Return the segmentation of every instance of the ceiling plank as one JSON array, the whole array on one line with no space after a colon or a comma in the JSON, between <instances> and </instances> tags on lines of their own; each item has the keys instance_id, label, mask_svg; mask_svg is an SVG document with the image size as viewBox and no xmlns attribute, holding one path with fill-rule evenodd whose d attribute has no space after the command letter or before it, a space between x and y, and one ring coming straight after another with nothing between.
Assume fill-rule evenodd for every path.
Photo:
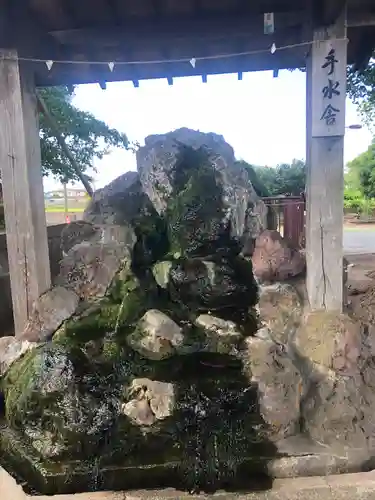
<instances>
[{"instance_id":1,"label":"ceiling plank","mask_svg":"<svg viewBox=\"0 0 375 500\"><path fill-rule=\"evenodd\" d=\"M374 51L375 43L375 33L373 29L366 27L365 29L361 30L361 34L359 35L358 42L355 47L355 61L354 70L361 72L361 71L365 70L368 65L369 61L373 55Z\"/></svg>"},{"instance_id":2,"label":"ceiling plank","mask_svg":"<svg viewBox=\"0 0 375 500\"><path fill-rule=\"evenodd\" d=\"M120 10L118 5L117 0L107 0L108 7L110 10L114 26L118 26L121 25L122 14Z\"/></svg>"},{"instance_id":3,"label":"ceiling plank","mask_svg":"<svg viewBox=\"0 0 375 500\"><path fill-rule=\"evenodd\" d=\"M12 0L6 0L9 26L8 41L16 48L21 56L26 57L52 59L52 60L65 58L65 48L62 47L61 43L57 40L45 30L38 17L28 4L26 6Z\"/></svg>"},{"instance_id":4,"label":"ceiling plank","mask_svg":"<svg viewBox=\"0 0 375 500\"><path fill-rule=\"evenodd\" d=\"M55 31L50 33L63 44L74 45L90 44L101 47L115 45L119 43L133 41L137 39L165 42L176 41L183 39L206 40L211 38L244 37L253 39L264 35L264 20L263 16L240 17L236 16L229 18L224 15L210 20L192 19L186 20L176 19L155 21L134 21L123 24L120 28L72 30L66 31ZM289 28L294 29L304 23L304 16L299 12L286 16L281 14L276 16L277 28L276 32L281 33Z\"/></svg>"},{"instance_id":5,"label":"ceiling plank","mask_svg":"<svg viewBox=\"0 0 375 500\"><path fill-rule=\"evenodd\" d=\"M11 38L10 29L11 24L9 18L9 13L7 9L7 4L6 0L0 0L0 46L3 48L10 47L7 44Z\"/></svg>"},{"instance_id":6,"label":"ceiling plank","mask_svg":"<svg viewBox=\"0 0 375 500\"><path fill-rule=\"evenodd\" d=\"M40 24L43 26L46 31L50 31L51 27L55 27L52 29L68 29L70 22L69 16L68 18L62 5L60 0L30 0L30 9L34 12L38 19Z\"/></svg>"},{"instance_id":7,"label":"ceiling plank","mask_svg":"<svg viewBox=\"0 0 375 500\"><path fill-rule=\"evenodd\" d=\"M330 26L336 23L338 19L344 10L347 4L347 0L325 0L325 16L324 20L326 26Z\"/></svg>"},{"instance_id":8,"label":"ceiling plank","mask_svg":"<svg viewBox=\"0 0 375 500\"><path fill-rule=\"evenodd\" d=\"M328 27L334 25L347 4L347 0L315 0L312 5L313 13L313 21L314 27L319 28Z\"/></svg>"},{"instance_id":9,"label":"ceiling plank","mask_svg":"<svg viewBox=\"0 0 375 500\"><path fill-rule=\"evenodd\" d=\"M69 19L69 24L75 27L75 28L79 27L79 23L77 21L76 14L76 10L75 6L77 2L74 0L60 0L61 4L65 17Z\"/></svg>"},{"instance_id":10,"label":"ceiling plank","mask_svg":"<svg viewBox=\"0 0 375 500\"><path fill-rule=\"evenodd\" d=\"M154 17L160 18L163 14L164 13L163 2L162 0L151 0L151 2L153 9Z\"/></svg>"},{"instance_id":11,"label":"ceiling plank","mask_svg":"<svg viewBox=\"0 0 375 500\"><path fill-rule=\"evenodd\" d=\"M276 2L272 0L265 0L256 2L249 0L237 0L237 10L242 13L253 14L261 14L273 12L274 13L285 13L290 12L294 10L298 10L303 11L305 8L305 1L293 2L289 0L280 0Z\"/></svg>"},{"instance_id":12,"label":"ceiling plank","mask_svg":"<svg viewBox=\"0 0 375 500\"><path fill-rule=\"evenodd\" d=\"M347 25L349 28L352 27L360 28L361 27L366 27L375 26L375 13L370 14L362 11L352 11L348 13L348 18Z\"/></svg>"}]
</instances>

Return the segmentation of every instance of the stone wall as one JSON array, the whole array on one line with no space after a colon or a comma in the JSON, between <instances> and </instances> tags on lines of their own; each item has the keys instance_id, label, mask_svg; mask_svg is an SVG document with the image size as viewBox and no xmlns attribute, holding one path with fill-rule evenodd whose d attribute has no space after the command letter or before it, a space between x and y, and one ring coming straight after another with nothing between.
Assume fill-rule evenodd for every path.
<instances>
[{"instance_id":1,"label":"stone wall","mask_svg":"<svg viewBox=\"0 0 375 500\"><path fill-rule=\"evenodd\" d=\"M7 252L6 235L1 233L0 238L0 320L1 326L0 333L0 337L5 335L12 334L13 328L13 324L12 305L10 285L8 261ZM50 259L52 279L59 273L59 262L62 257L60 246L60 241L61 233L66 224L61 224L48 227L48 235Z\"/></svg>"}]
</instances>

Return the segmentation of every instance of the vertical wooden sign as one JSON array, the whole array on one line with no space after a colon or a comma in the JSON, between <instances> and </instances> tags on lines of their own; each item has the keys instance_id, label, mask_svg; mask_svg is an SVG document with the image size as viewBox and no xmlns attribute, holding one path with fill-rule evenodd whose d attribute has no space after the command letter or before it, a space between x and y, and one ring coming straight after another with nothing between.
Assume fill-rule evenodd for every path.
<instances>
[{"instance_id":1,"label":"vertical wooden sign","mask_svg":"<svg viewBox=\"0 0 375 500\"><path fill-rule=\"evenodd\" d=\"M314 42L312 49L312 100L311 104L312 120L312 137L343 136L345 133L345 111L346 89L346 51L347 40L335 39Z\"/></svg>"}]
</instances>

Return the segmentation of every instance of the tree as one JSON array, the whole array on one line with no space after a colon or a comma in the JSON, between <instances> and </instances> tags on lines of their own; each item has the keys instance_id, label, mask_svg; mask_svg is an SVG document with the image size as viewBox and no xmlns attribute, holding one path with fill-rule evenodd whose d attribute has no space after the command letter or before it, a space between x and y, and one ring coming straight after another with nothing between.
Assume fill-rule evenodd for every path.
<instances>
[{"instance_id":1,"label":"tree","mask_svg":"<svg viewBox=\"0 0 375 500\"><path fill-rule=\"evenodd\" d=\"M306 172L305 163L301 160L294 159L291 164L280 164L275 167L262 167L249 165L243 162L251 172L250 178L256 191L259 196L299 195L305 190ZM256 176L256 181L254 184L253 177ZM261 190L259 187L256 186L261 186Z\"/></svg>"},{"instance_id":2,"label":"tree","mask_svg":"<svg viewBox=\"0 0 375 500\"><path fill-rule=\"evenodd\" d=\"M364 122L369 128L373 128L375 123L375 61L371 59L365 68L359 70L352 67L348 67L347 89L348 95L357 106L360 114Z\"/></svg>"},{"instance_id":3,"label":"tree","mask_svg":"<svg viewBox=\"0 0 375 500\"><path fill-rule=\"evenodd\" d=\"M346 185L347 190L358 190L359 188L365 198L375 198L375 138L367 150L348 163L348 171L345 177Z\"/></svg>"},{"instance_id":4,"label":"tree","mask_svg":"<svg viewBox=\"0 0 375 500\"><path fill-rule=\"evenodd\" d=\"M101 159L114 147L129 148L129 142L126 136L115 129L109 128L106 123L97 119L90 113L79 109L72 104L74 89L64 86L44 88L39 91L57 125L83 174L92 165L95 158ZM43 175L51 175L62 181L79 180L69 161L64 154L42 112L40 118L40 128L42 163Z\"/></svg>"}]
</instances>

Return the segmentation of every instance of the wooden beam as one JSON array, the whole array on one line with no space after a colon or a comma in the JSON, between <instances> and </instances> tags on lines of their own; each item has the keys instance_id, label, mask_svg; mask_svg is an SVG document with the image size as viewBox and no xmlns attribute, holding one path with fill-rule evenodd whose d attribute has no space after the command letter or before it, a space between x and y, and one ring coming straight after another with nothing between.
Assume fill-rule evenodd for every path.
<instances>
[{"instance_id":1,"label":"wooden beam","mask_svg":"<svg viewBox=\"0 0 375 500\"><path fill-rule=\"evenodd\" d=\"M121 24L121 18L122 18L120 10L118 5L117 0L107 0L108 7L110 10L112 19L115 26L120 26Z\"/></svg>"},{"instance_id":2,"label":"wooden beam","mask_svg":"<svg viewBox=\"0 0 375 500\"><path fill-rule=\"evenodd\" d=\"M64 52L59 42L45 30L38 17L28 4L11 1L9 5L8 13L10 26L9 33L9 38L5 46L9 48L16 47L20 55L34 57L36 53L41 58L56 59L54 58L64 57Z\"/></svg>"},{"instance_id":3,"label":"wooden beam","mask_svg":"<svg viewBox=\"0 0 375 500\"><path fill-rule=\"evenodd\" d=\"M265 0L263 0L260 2L256 2L249 0L237 0L237 10L242 14L262 14L271 12L278 13L283 13L290 12L291 8L291 2L288 0L278 0L277 2ZM300 10L303 11L305 6L305 1L296 3L293 7L294 11L300 7Z\"/></svg>"},{"instance_id":4,"label":"wooden beam","mask_svg":"<svg viewBox=\"0 0 375 500\"><path fill-rule=\"evenodd\" d=\"M193 0L192 5L192 16L198 18L204 14L205 12L204 4L202 0Z\"/></svg>"},{"instance_id":5,"label":"wooden beam","mask_svg":"<svg viewBox=\"0 0 375 500\"><path fill-rule=\"evenodd\" d=\"M355 62L353 69L356 71L363 72L367 67L371 58L372 58L374 52L375 42L375 30L367 26L362 28L355 47L355 54L354 58Z\"/></svg>"},{"instance_id":6,"label":"wooden beam","mask_svg":"<svg viewBox=\"0 0 375 500\"><path fill-rule=\"evenodd\" d=\"M160 18L163 14L163 8L162 1L160 0L151 0L152 7L154 12L154 16L158 18Z\"/></svg>"},{"instance_id":7,"label":"wooden beam","mask_svg":"<svg viewBox=\"0 0 375 500\"><path fill-rule=\"evenodd\" d=\"M81 49L84 46L111 47L136 40L169 41L173 39L179 40L186 39L205 40L220 37L231 36L255 39L263 36L264 24L263 14L245 15L215 16L203 19L198 17L185 19L173 18L165 20L161 17L156 24L153 20L132 20L124 21L122 25L109 28L102 28L74 29L59 31L53 31L50 34L63 45L79 45ZM309 21L307 10L297 10L286 13L275 14L276 36L289 29L303 26ZM375 26L375 14L363 9L355 9L349 13L347 21L348 27ZM328 25L335 11L332 7L331 12L325 13L324 9L319 15L318 3L314 3L315 18Z\"/></svg>"},{"instance_id":8,"label":"wooden beam","mask_svg":"<svg viewBox=\"0 0 375 500\"><path fill-rule=\"evenodd\" d=\"M187 76L201 76L203 72L208 75L256 71L279 69L301 68L305 67L306 57L306 46L292 51L277 51L274 55L269 52L240 58L232 58L210 61L199 60L196 68L192 68L188 61L179 63L168 64L169 68L167 73L163 64L130 65L116 65L113 72L108 71L106 82L121 81L128 81L150 79L177 78ZM79 65L66 66L55 64L50 75L45 71L38 73L37 84L42 86L49 85L96 83L103 78L99 71L83 72Z\"/></svg>"},{"instance_id":9,"label":"wooden beam","mask_svg":"<svg viewBox=\"0 0 375 500\"><path fill-rule=\"evenodd\" d=\"M344 9L346 8L347 0L324 0L324 26L330 26L334 25ZM321 25L319 28L323 27Z\"/></svg>"},{"instance_id":10,"label":"wooden beam","mask_svg":"<svg viewBox=\"0 0 375 500\"><path fill-rule=\"evenodd\" d=\"M31 69L18 63L16 50L1 50L0 56L0 163L2 170L2 179L8 255L16 336L22 334L34 301L49 288L51 282L41 165L40 143L35 88Z\"/></svg>"},{"instance_id":11,"label":"wooden beam","mask_svg":"<svg viewBox=\"0 0 375 500\"><path fill-rule=\"evenodd\" d=\"M10 36L9 29L11 24L10 24L6 8L6 5L5 0L0 0L0 46L5 46L6 40L9 40Z\"/></svg>"},{"instance_id":12,"label":"wooden beam","mask_svg":"<svg viewBox=\"0 0 375 500\"><path fill-rule=\"evenodd\" d=\"M344 169L343 158L345 123L346 72L347 58L346 23L346 11L345 8L332 27L314 31L314 42L307 63L307 148L306 155L308 170L307 187L306 248L307 270L307 289L311 310L324 309L341 311L343 306L343 176Z\"/></svg>"},{"instance_id":13,"label":"wooden beam","mask_svg":"<svg viewBox=\"0 0 375 500\"><path fill-rule=\"evenodd\" d=\"M98 32L99 40L90 38L95 31L72 32L67 40L64 33L60 41L67 41L71 59L75 59L75 55L87 53L87 60L90 60L90 53L95 49L95 59L105 61L128 60L129 64L116 66L115 71L106 77L106 81L129 81L168 77L170 82L172 78L191 75L230 73L242 71L280 69L305 66L306 47L296 48L286 51L278 51L274 54L268 53L270 46L270 37L263 35L263 17L259 17L260 25L258 26L259 36L251 31L251 24L244 26L243 19L231 27L234 29L229 37L229 21L225 23L215 21L215 26L221 29L207 34L206 24L195 23L195 20L180 26L205 28L202 32L196 31L188 38L184 38L184 31L176 31L176 26L165 23L171 30L156 38L156 32L163 21L158 22L156 27L151 27L151 33L143 34L138 32L134 33L134 26L130 26L128 30L122 30L118 39L113 29L110 34L105 30ZM179 59L193 53L198 60L210 53L217 55L218 47L223 47L222 52L231 54L239 52L267 50L268 52L234 58L200 61L196 70L190 67L188 61L163 64L159 62L154 64L132 65L131 61L149 60L153 58L157 61L169 58L163 57L166 47L173 47L169 54L172 59ZM78 84L99 81L100 66L98 67L96 79L82 73L82 68L55 64L54 75L41 75L39 84L65 83L69 80ZM302 26L291 26L284 30L278 29L273 39L277 47L301 43L304 39ZM86 45L92 41L93 46Z\"/></svg>"},{"instance_id":14,"label":"wooden beam","mask_svg":"<svg viewBox=\"0 0 375 500\"><path fill-rule=\"evenodd\" d=\"M80 29L65 31L54 31L50 33L61 43L67 45L99 47L112 47L128 43L132 43L136 40L140 43L150 41L155 45L155 39L160 43L187 40L204 41L208 39L224 39L228 37L232 37L256 40L264 35L264 15L246 16L240 16L236 15L226 16L221 15L209 19L193 18L186 19L174 18L165 20L161 19L156 23L152 21L130 21L123 24L122 28L100 29ZM281 36L290 29L294 29L303 25L305 17L303 12L299 11L275 16L275 22L277 29L274 36Z\"/></svg>"},{"instance_id":15,"label":"wooden beam","mask_svg":"<svg viewBox=\"0 0 375 500\"><path fill-rule=\"evenodd\" d=\"M355 12L355 11L350 13L348 17L347 26L349 28L353 28L366 27L375 26L375 14L373 13L367 13L359 11Z\"/></svg>"},{"instance_id":16,"label":"wooden beam","mask_svg":"<svg viewBox=\"0 0 375 500\"><path fill-rule=\"evenodd\" d=\"M167 81L169 86L173 86L173 76L170 76L170 66L167 62L167 64L163 64L163 69L167 78ZM160 52L163 59L167 60L171 58L171 54L169 49L165 47L163 47Z\"/></svg>"},{"instance_id":17,"label":"wooden beam","mask_svg":"<svg viewBox=\"0 0 375 500\"><path fill-rule=\"evenodd\" d=\"M63 0L65 1L61 3L62 5L65 17L69 20L69 24L75 27L79 26L78 25L78 22L76 13L77 7L77 2L74 0Z\"/></svg>"}]
</instances>

